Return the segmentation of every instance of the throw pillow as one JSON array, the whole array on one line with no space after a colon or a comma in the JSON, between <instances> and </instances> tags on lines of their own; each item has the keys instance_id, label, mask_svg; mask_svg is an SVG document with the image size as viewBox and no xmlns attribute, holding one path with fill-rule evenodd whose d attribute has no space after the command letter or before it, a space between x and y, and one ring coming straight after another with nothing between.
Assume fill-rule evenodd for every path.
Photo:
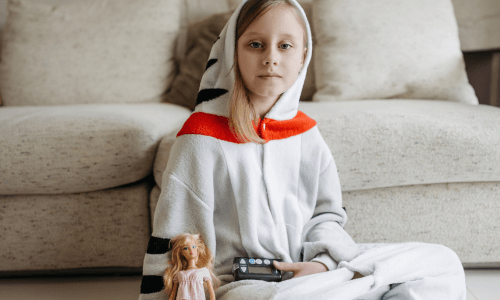
<instances>
[{"instance_id":1,"label":"throw pillow","mask_svg":"<svg viewBox=\"0 0 500 300\"><path fill-rule=\"evenodd\" d=\"M180 11L182 0L151 0L147 1L125 0L10 0L8 4L9 16L4 27L2 60L0 64L0 87L5 106L97 103L126 103L161 102L161 96L167 89L172 79L175 68L174 56L176 39L180 24Z\"/></svg>"},{"instance_id":2,"label":"throw pillow","mask_svg":"<svg viewBox=\"0 0 500 300\"><path fill-rule=\"evenodd\" d=\"M226 12L213 15L201 21L195 23L189 26L187 34L187 38L185 46L185 55L179 58L179 71L173 80L169 90L163 96L163 101L184 106L193 110L195 105L201 79L206 68L212 46L217 39L220 33L231 16L233 12Z\"/></svg>"},{"instance_id":3,"label":"throw pillow","mask_svg":"<svg viewBox=\"0 0 500 300\"><path fill-rule=\"evenodd\" d=\"M468 81L458 35L458 29L451 0L380 0L376 1L354 0L313 0L313 19L316 36L316 47L314 53L317 92L312 100L325 101L375 99L426 99L445 100L473 104L479 103L472 87Z\"/></svg>"}]
</instances>

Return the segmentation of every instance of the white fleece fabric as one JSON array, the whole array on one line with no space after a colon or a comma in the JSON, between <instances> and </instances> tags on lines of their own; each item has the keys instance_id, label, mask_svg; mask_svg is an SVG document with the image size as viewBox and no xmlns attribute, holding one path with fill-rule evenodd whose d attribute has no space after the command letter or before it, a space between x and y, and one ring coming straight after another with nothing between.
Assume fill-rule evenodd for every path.
<instances>
[{"instance_id":1,"label":"white fleece fabric","mask_svg":"<svg viewBox=\"0 0 500 300\"><path fill-rule=\"evenodd\" d=\"M304 132L279 139L272 139L264 144L232 142L204 134L180 134L171 149L167 166L162 178L161 192L154 216L153 231L144 262L144 268L140 299L167 299L162 280L170 255L169 241L175 236L184 233L200 233L215 256L215 271L221 280L223 288L217 294L224 299L249 299L245 291L239 292L237 287L251 285L264 293L259 299L304 299L309 288L312 293L315 285L309 287L307 278L299 281L302 296L298 298L289 293L290 289L279 289L264 282L254 281L229 284L233 279L231 273L233 258L237 256L271 258L280 258L286 262L321 261L332 271L338 269L338 263L346 264L358 256L358 247L344 228L348 217L342 206L342 197L337 169L334 159L316 125ZM234 80L232 69L233 64L236 21L245 0L233 14L213 46L207 68L202 80L194 114L201 113L211 116L228 117L228 105ZM283 94L262 121L288 121L297 116L299 100L312 50L311 32L304 12L298 3L293 0L307 26L309 50L302 70L293 86ZM349 280L354 272L343 270L342 280ZM283 279L289 279L292 274L285 274ZM329 276L329 272L314 277ZM226 293L233 288L235 293Z\"/></svg>"}]
</instances>

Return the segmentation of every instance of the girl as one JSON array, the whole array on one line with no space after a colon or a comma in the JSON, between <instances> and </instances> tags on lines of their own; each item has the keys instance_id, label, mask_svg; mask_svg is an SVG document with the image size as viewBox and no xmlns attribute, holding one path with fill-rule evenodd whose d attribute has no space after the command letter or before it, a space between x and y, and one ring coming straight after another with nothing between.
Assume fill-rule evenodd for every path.
<instances>
[{"instance_id":1,"label":"girl","mask_svg":"<svg viewBox=\"0 0 500 300\"><path fill-rule=\"evenodd\" d=\"M162 191L155 213L152 235L144 262L144 273L140 299L166 299L162 278L171 254L169 239L184 232L199 232L217 259L215 270L221 280L221 286L216 292L217 299L334 299L465 299L465 277L460 261L454 252L444 246L418 243L397 244L361 251L343 228L347 220L346 212L342 208L341 190L335 162L314 121L298 110L300 96L312 50L311 31L304 12L296 0L245 0L235 11L213 46L199 92L195 111L181 129L172 148L161 186ZM285 272L283 282L244 281L232 282L231 268L234 257L279 258L284 262L275 266Z\"/></svg>"},{"instance_id":2,"label":"girl","mask_svg":"<svg viewBox=\"0 0 500 300\"><path fill-rule=\"evenodd\" d=\"M203 284L205 282L210 296L210 300L215 300L214 289L217 289L219 281L212 271L213 265L213 257L209 249L207 249L202 238L197 234L182 234L171 239L172 257L172 261L167 262L172 266L168 267L164 277L165 289L169 296L169 300L180 299L193 299L200 300L205 299L205 294Z\"/></svg>"}]
</instances>

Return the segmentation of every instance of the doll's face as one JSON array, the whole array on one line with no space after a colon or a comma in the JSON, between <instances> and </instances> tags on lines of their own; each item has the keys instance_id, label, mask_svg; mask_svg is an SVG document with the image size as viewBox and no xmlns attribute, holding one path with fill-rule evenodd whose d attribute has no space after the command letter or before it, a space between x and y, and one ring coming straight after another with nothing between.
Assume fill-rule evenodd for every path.
<instances>
[{"instance_id":1,"label":"doll's face","mask_svg":"<svg viewBox=\"0 0 500 300\"><path fill-rule=\"evenodd\" d=\"M298 18L300 18L292 7L285 5L277 5L251 23L238 40L237 49L238 65L246 88L251 92L250 101L276 101L282 93L289 89L295 82L304 63L306 50L304 43L304 30Z\"/></svg>"},{"instance_id":2,"label":"doll's face","mask_svg":"<svg viewBox=\"0 0 500 300\"><path fill-rule=\"evenodd\" d=\"M198 248L194 239L187 239L184 244L181 250L181 253L188 261L193 259L197 259L198 257Z\"/></svg>"}]
</instances>

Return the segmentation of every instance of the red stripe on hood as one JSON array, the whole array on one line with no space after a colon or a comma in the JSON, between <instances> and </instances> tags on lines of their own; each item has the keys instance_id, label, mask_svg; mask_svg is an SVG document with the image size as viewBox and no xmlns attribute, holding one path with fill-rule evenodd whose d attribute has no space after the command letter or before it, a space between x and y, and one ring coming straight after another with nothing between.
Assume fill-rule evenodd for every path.
<instances>
[{"instance_id":1,"label":"red stripe on hood","mask_svg":"<svg viewBox=\"0 0 500 300\"><path fill-rule=\"evenodd\" d=\"M177 135L177 137L187 134L195 134L214 137L214 138L234 143L243 143L236 138L229 126L229 121L227 117L201 112L197 112L192 114L184 124L182 128ZM257 134L267 142L274 140L283 139L304 133L316 125L316 121L310 118L302 112L298 111L297 115L292 119L282 121L266 118L260 122L258 126L254 125Z\"/></svg>"}]
</instances>

